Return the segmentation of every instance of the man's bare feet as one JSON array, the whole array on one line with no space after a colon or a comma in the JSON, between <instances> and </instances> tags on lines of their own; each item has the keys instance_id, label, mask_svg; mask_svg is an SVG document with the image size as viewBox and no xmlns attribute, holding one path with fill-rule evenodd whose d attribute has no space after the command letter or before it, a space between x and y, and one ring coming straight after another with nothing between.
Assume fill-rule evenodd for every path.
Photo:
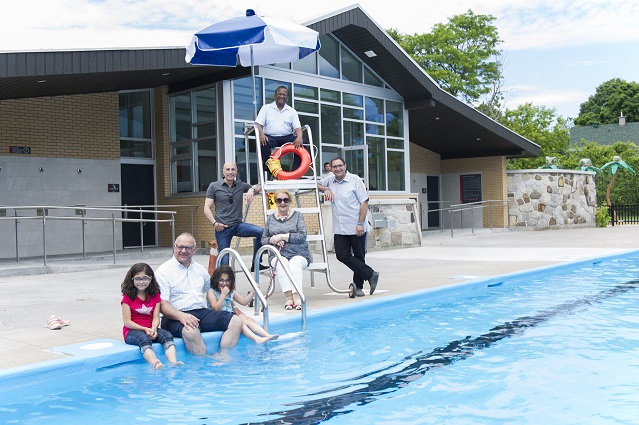
<instances>
[{"instance_id":1,"label":"man's bare feet","mask_svg":"<svg viewBox=\"0 0 639 425\"><path fill-rule=\"evenodd\" d=\"M159 369L163 367L163 365L159 359L157 360L153 363L154 370L155 369Z\"/></svg>"}]
</instances>

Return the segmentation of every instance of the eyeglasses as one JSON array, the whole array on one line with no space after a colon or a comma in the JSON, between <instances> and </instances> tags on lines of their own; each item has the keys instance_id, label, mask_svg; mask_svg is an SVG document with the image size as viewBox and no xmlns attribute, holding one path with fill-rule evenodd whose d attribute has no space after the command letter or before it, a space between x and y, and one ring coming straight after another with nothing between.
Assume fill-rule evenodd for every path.
<instances>
[{"instance_id":1,"label":"eyeglasses","mask_svg":"<svg viewBox=\"0 0 639 425\"><path fill-rule=\"evenodd\" d=\"M219 279L218 282L221 283L231 283L231 280L229 279Z\"/></svg>"},{"instance_id":2,"label":"eyeglasses","mask_svg":"<svg viewBox=\"0 0 639 425\"><path fill-rule=\"evenodd\" d=\"M175 248L179 250L178 251L186 250L189 251L193 250L197 247L195 246L190 246L178 245L174 245Z\"/></svg>"},{"instance_id":3,"label":"eyeglasses","mask_svg":"<svg viewBox=\"0 0 639 425\"><path fill-rule=\"evenodd\" d=\"M291 201L290 200L289 198L276 198L275 201L277 203L282 203L287 204Z\"/></svg>"},{"instance_id":4,"label":"eyeglasses","mask_svg":"<svg viewBox=\"0 0 639 425\"><path fill-rule=\"evenodd\" d=\"M145 283L145 284L150 282L152 279L151 277L147 276L144 276L140 277L134 277L132 280L137 283L141 283L139 282Z\"/></svg>"}]
</instances>

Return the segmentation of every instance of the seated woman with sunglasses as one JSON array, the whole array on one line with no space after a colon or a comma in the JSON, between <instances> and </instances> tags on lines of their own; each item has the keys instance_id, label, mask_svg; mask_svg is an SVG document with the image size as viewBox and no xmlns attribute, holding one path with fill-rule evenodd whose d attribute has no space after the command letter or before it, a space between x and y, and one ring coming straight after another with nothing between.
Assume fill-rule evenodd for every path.
<instances>
[{"instance_id":1,"label":"seated woman with sunglasses","mask_svg":"<svg viewBox=\"0 0 639 425\"><path fill-rule=\"evenodd\" d=\"M277 210L274 214L268 216L261 241L262 245L269 244L278 247L281 255L288 266L298 286L302 287L303 271L312 261L306 238L307 234L304 218L302 214L290 208L291 195L286 189L280 189L274 194ZM285 310L301 310L301 301L299 295L284 271L280 269L277 272L277 278L286 299ZM271 266L277 269L276 265L277 257L269 253L269 259Z\"/></svg>"}]
</instances>

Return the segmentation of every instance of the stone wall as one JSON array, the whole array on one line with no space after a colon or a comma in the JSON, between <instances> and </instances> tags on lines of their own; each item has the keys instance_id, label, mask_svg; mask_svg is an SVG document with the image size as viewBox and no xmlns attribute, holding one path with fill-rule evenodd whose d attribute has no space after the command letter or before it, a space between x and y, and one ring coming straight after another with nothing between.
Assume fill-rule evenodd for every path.
<instances>
[{"instance_id":1,"label":"stone wall","mask_svg":"<svg viewBox=\"0 0 639 425\"><path fill-rule=\"evenodd\" d=\"M369 214L368 218L370 225L368 241L368 251L401 248L416 247L421 246L421 226L418 220L419 214L416 199L371 199L369 202Z\"/></svg>"},{"instance_id":2,"label":"stone wall","mask_svg":"<svg viewBox=\"0 0 639 425\"><path fill-rule=\"evenodd\" d=\"M537 169L533 170L507 170L509 214L512 226L534 230L553 228L595 227L596 191L593 172L551 169Z\"/></svg>"}]
</instances>

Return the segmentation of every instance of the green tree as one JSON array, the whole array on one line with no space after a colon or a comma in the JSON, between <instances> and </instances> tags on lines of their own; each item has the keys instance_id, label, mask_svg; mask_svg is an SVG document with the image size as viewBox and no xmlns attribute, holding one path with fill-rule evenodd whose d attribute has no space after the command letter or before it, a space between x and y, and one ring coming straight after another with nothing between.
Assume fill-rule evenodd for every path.
<instances>
[{"instance_id":1,"label":"green tree","mask_svg":"<svg viewBox=\"0 0 639 425\"><path fill-rule=\"evenodd\" d=\"M500 41L497 28L493 24L496 18L490 15L476 15L470 9L466 13L454 16L446 23L437 23L430 33L409 35L400 33L395 29L388 30L388 34L397 41L400 45L440 86L453 95L471 104L476 103L482 95L489 94L493 88L502 86L496 83L502 80L501 66L498 59L501 52L497 47ZM496 94L495 99L500 98Z\"/></svg>"},{"instance_id":2,"label":"green tree","mask_svg":"<svg viewBox=\"0 0 639 425\"><path fill-rule=\"evenodd\" d=\"M639 84L635 82L628 82L620 78L616 78L605 82L598 86L594 95L590 96L587 101L580 105L580 111L578 116L575 120L575 125L586 126L593 125L594 123L609 124L617 123L619 117L622 111L628 122L634 122L639 121Z\"/></svg>"},{"instance_id":3,"label":"green tree","mask_svg":"<svg viewBox=\"0 0 639 425\"><path fill-rule=\"evenodd\" d=\"M610 161L616 156L620 156L628 165L634 169L638 169L639 163L639 147L633 143L628 143L618 142L613 145L601 145L592 141L586 141L572 148L564 157L564 162L562 162L562 168L569 169L578 169L578 161L582 158L589 158L595 166L600 168ZM615 182L610 191L610 198L613 204L639 204L639 191L637 191L637 176L629 172L622 172L617 174ZM598 205L607 205L606 196L607 190L613 175L607 172L603 172L596 175L595 178Z\"/></svg>"},{"instance_id":4,"label":"green tree","mask_svg":"<svg viewBox=\"0 0 639 425\"><path fill-rule=\"evenodd\" d=\"M506 110L498 121L503 125L522 136L540 145L540 156L532 158L518 158L508 159L507 169L533 169L545 165L545 156L558 157L560 168L567 168L563 162L569 143L569 130L567 121L562 117L557 115L555 109L542 106L535 106L530 103L526 103L512 110Z\"/></svg>"}]
</instances>

